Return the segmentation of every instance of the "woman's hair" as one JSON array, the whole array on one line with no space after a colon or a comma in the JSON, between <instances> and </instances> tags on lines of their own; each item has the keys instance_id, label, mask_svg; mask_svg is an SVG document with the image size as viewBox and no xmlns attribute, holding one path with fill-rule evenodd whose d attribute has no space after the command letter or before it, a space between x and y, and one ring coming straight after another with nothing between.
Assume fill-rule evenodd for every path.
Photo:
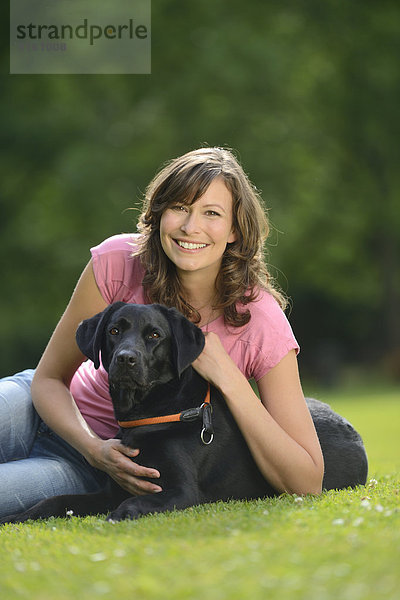
<instances>
[{"instance_id":1,"label":"woman's hair","mask_svg":"<svg viewBox=\"0 0 400 600\"><path fill-rule=\"evenodd\" d=\"M145 270L143 286L149 300L176 308L197 323L200 319L199 313L184 300L176 267L165 254L160 241L160 220L164 211L173 204L190 205L202 196L215 178L222 178L233 197L233 225L237 240L228 244L223 256L221 268L216 281L216 301L214 307L223 311L225 322L236 327L246 324L250 319L250 311L237 310L237 302L245 305L256 299L259 289L263 288L272 294L283 308L287 305L283 294L276 289L271 276L263 260L263 244L269 233L269 222L262 208L260 197L231 151L217 147L205 147L187 153L171 161L155 176L146 189L143 210L138 223L138 230L142 235L138 252Z\"/></svg>"}]
</instances>

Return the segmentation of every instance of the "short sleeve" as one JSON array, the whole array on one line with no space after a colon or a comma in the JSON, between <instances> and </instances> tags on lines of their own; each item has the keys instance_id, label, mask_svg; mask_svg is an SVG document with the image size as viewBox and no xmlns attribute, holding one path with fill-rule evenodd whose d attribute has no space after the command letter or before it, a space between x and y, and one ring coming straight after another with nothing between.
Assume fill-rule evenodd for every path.
<instances>
[{"instance_id":1,"label":"short sleeve","mask_svg":"<svg viewBox=\"0 0 400 600\"><path fill-rule=\"evenodd\" d=\"M144 273L139 257L132 255L137 247L137 236L130 234L123 234L111 237L91 249L92 261L95 279L104 300L110 304L117 301L140 303L145 303L142 285Z\"/></svg>"},{"instance_id":2,"label":"short sleeve","mask_svg":"<svg viewBox=\"0 0 400 600\"><path fill-rule=\"evenodd\" d=\"M298 355L300 348L287 318L275 299L270 296L266 302L262 303L260 307L255 304L255 309L252 315L252 321L251 345L249 349L248 361L251 365L251 376L257 381L263 377L266 373L277 365L291 350L295 350ZM267 303L269 310L264 310Z\"/></svg>"},{"instance_id":3,"label":"short sleeve","mask_svg":"<svg viewBox=\"0 0 400 600\"><path fill-rule=\"evenodd\" d=\"M252 351L250 353L250 360L252 360L251 367L251 377L258 381L281 361L291 350L295 350L296 354L298 354L300 349L296 340L293 336L280 339L279 342L272 349L270 353L266 353L262 350L253 345ZM252 352L253 353L253 357L251 357Z\"/></svg>"},{"instance_id":4,"label":"short sleeve","mask_svg":"<svg viewBox=\"0 0 400 600\"><path fill-rule=\"evenodd\" d=\"M293 349L298 353L299 346L286 316L277 302L268 292L261 290L257 299L243 308L250 311L251 318L248 324L238 329L225 325L221 317L202 330L213 331L218 334L225 349L248 380L253 378L257 381L273 368Z\"/></svg>"}]
</instances>

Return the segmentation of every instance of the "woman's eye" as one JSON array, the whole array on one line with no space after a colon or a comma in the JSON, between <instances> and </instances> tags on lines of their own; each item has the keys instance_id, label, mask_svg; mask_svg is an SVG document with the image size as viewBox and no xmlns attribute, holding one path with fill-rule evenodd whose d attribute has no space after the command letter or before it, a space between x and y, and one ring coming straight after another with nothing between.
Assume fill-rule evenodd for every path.
<instances>
[{"instance_id":1,"label":"woman's eye","mask_svg":"<svg viewBox=\"0 0 400 600\"><path fill-rule=\"evenodd\" d=\"M119 334L119 329L116 327L112 327L109 332L110 334L114 336Z\"/></svg>"},{"instance_id":2,"label":"woman's eye","mask_svg":"<svg viewBox=\"0 0 400 600\"><path fill-rule=\"evenodd\" d=\"M178 212L186 212L187 208L185 205L174 205L176 206L172 206L171 209Z\"/></svg>"},{"instance_id":3,"label":"woman's eye","mask_svg":"<svg viewBox=\"0 0 400 600\"><path fill-rule=\"evenodd\" d=\"M206 214L210 216L219 216L219 213L213 210L208 210Z\"/></svg>"}]
</instances>

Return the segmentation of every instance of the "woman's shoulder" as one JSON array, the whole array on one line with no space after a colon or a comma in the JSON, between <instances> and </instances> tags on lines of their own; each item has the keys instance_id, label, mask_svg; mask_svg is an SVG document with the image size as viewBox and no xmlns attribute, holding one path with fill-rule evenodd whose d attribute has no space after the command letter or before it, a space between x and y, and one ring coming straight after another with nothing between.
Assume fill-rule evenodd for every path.
<instances>
[{"instance_id":1,"label":"woman's shoulder","mask_svg":"<svg viewBox=\"0 0 400 600\"><path fill-rule=\"evenodd\" d=\"M299 347L288 319L284 311L275 297L269 292L265 290L259 290L257 298L245 306L242 310L249 310L251 318L247 324L243 328L240 336L242 341L259 349L266 348L279 347L289 345L298 351Z\"/></svg>"},{"instance_id":2,"label":"woman's shoulder","mask_svg":"<svg viewBox=\"0 0 400 600\"><path fill-rule=\"evenodd\" d=\"M249 310L251 317L249 324L253 330L261 325L265 326L266 322L271 327L276 328L282 323L287 323L287 318L283 310L275 297L268 291L263 289L259 289L255 300L244 306L242 310Z\"/></svg>"},{"instance_id":3,"label":"woman's shoulder","mask_svg":"<svg viewBox=\"0 0 400 600\"><path fill-rule=\"evenodd\" d=\"M140 257L135 254L139 246L139 238L138 234L119 234L108 238L96 246L91 249L92 261L95 278L104 299L109 303L119 300L129 302L144 303L142 284L144 274L144 270L141 264Z\"/></svg>"},{"instance_id":4,"label":"woman's shoulder","mask_svg":"<svg viewBox=\"0 0 400 600\"><path fill-rule=\"evenodd\" d=\"M238 312L250 311L250 319L246 325L236 328L224 323L223 317L219 318L208 327L203 329L213 330L220 335L245 342L254 345L264 344L267 339L270 343L273 339L286 338L292 338L293 333L287 317L285 313L278 302L272 294L266 290L260 289L255 299L247 304L238 304L237 307Z\"/></svg>"},{"instance_id":5,"label":"woman's shoulder","mask_svg":"<svg viewBox=\"0 0 400 600\"><path fill-rule=\"evenodd\" d=\"M91 248L92 255L93 254L99 255L114 252L119 252L126 253L131 256L137 249L139 244L139 234L129 233L123 233L121 234L114 235L104 240L97 245Z\"/></svg>"},{"instance_id":6,"label":"woman's shoulder","mask_svg":"<svg viewBox=\"0 0 400 600\"><path fill-rule=\"evenodd\" d=\"M295 349L298 353L299 347L287 318L279 304L272 294L260 289L256 299L245 305L238 305L238 311L250 311L250 320L246 325L236 328L224 324L221 318L210 324L210 330L217 333L228 353L248 379L253 378L257 381L279 362L290 350Z\"/></svg>"}]
</instances>

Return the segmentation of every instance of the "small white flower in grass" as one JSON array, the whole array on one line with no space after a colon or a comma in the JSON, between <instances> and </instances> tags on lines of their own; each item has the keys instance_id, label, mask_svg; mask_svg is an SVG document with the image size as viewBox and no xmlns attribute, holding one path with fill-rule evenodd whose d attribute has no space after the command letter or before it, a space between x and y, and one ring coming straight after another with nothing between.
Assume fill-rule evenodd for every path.
<instances>
[{"instance_id":1,"label":"small white flower in grass","mask_svg":"<svg viewBox=\"0 0 400 600\"><path fill-rule=\"evenodd\" d=\"M368 510L372 509L371 508L371 505L369 499L365 498L363 499L362 499L361 503L360 503L362 507Z\"/></svg>"},{"instance_id":2,"label":"small white flower in grass","mask_svg":"<svg viewBox=\"0 0 400 600\"><path fill-rule=\"evenodd\" d=\"M99 552L101 553L96 553L90 556L90 560L93 562L99 562L103 561L107 559L107 555L103 553Z\"/></svg>"},{"instance_id":3,"label":"small white flower in grass","mask_svg":"<svg viewBox=\"0 0 400 600\"><path fill-rule=\"evenodd\" d=\"M384 507L382 505L378 504L375 506L375 510L380 513L384 511Z\"/></svg>"},{"instance_id":4,"label":"small white flower in grass","mask_svg":"<svg viewBox=\"0 0 400 600\"><path fill-rule=\"evenodd\" d=\"M388 517L392 515L393 513L393 511L391 510L387 510L384 515L386 517Z\"/></svg>"},{"instance_id":5,"label":"small white flower in grass","mask_svg":"<svg viewBox=\"0 0 400 600\"><path fill-rule=\"evenodd\" d=\"M378 483L377 479L371 478L368 484L368 487L371 488L375 487Z\"/></svg>"},{"instance_id":6,"label":"small white flower in grass","mask_svg":"<svg viewBox=\"0 0 400 600\"><path fill-rule=\"evenodd\" d=\"M71 517L73 516L74 512L73 510L67 510L66 512L66 516Z\"/></svg>"},{"instance_id":7,"label":"small white flower in grass","mask_svg":"<svg viewBox=\"0 0 400 600\"><path fill-rule=\"evenodd\" d=\"M263 513L263 515L268 515L269 513L269 511L268 510L264 510Z\"/></svg>"},{"instance_id":8,"label":"small white flower in grass","mask_svg":"<svg viewBox=\"0 0 400 600\"><path fill-rule=\"evenodd\" d=\"M360 526L364 521L363 517L359 517L355 519L353 523L353 526L356 527Z\"/></svg>"},{"instance_id":9,"label":"small white flower in grass","mask_svg":"<svg viewBox=\"0 0 400 600\"><path fill-rule=\"evenodd\" d=\"M303 498L301 496L297 496L294 498L294 502L297 504L301 504L303 502Z\"/></svg>"},{"instance_id":10,"label":"small white flower in grass","mask_svg":"<svg viewBox=\"0 0 400 600\"><path fill-rule=\"evenodd\" d=\"M337 519L336 519L332 521L332 525L343 525L345 521L343 520L345 519L339 518Z\"/></svg>"}]
</instances>

